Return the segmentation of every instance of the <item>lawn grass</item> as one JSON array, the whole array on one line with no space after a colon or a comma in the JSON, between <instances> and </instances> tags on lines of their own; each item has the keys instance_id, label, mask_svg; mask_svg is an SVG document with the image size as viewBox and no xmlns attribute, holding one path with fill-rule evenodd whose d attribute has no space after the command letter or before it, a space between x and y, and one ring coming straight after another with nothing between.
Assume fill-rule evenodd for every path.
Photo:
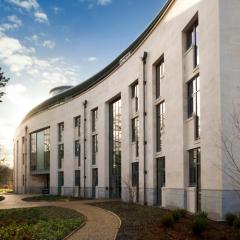
<instances>
[{"instance_id":1,"label":"lawn grass","mask_svg":"<svg viewBox=\"0 0 240 240\"><path fill-rule=\"evenodd\" d=\"M87 200L86 198L76 197L72 197L56 195L41 195L37 196L34 196L21 199L24 201L30 202L34 202L49 201L49 202L54 201L52 202L57 201L72 201Z\"/></svg>"},{"instance_id":2,"label":"lawn grass","mask_svg":"<svg viewBox=\"0 0 240 240\"><path fill-rule=\"evenodd\" d=\"M81 214L73 210L65 208L51 206L49 207L21 208L15 209L4 209L0 210L0 240L10 240L14 239L21 240L41 239L48 240L58 240L62 239L68 235L73 231L82 225L85 221L85 217Z\"/></svg>"},{"instance_id":3,"label":"lawn grass","mask_svg":"<svg viewBox=\"0 0 240 240\"><path fill-rule=\"evenodd\" d=\"M193 216L188 214L180 219L174 223L173 227L168 228L164 226L162 220L164 215L171 212L157 207L146 206L134 204L129 204L121 202L104 202L102 203L94 203L95 206L103 208L107 210L111 211L119 216L122 222L120 229L117 236L117 240L123 240L127 239L136 240L191 240L195 239L208 240L240 240L240 231L228 226L224 223L221 223L208 220L208 224L207 228L200 237L194 236L192 232Z\"/></svg>"}]
</instances>

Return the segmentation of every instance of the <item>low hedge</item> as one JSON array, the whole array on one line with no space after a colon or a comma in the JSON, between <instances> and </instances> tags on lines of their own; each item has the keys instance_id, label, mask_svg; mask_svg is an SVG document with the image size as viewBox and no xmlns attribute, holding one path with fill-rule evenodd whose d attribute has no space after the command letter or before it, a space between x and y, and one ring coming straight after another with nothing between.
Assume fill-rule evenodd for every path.
<instances>
[{"instance_id":1,"label":"low hedge","mask_svg":"<svg viewBox=\"0 0 240 240\"><path fill-rule=\"evenodd\" d=\"M183 209L177 209L175 210L174 210L168 213L163 216L162 221L163 226L168 227L166 228L170 228L174 226L175 222L178 222L180 219L185 217L187 213L187 211Z\"/></svg>"},{"instance_id":2,"label":"low hedge","mask_svg":"<svg viewBox=\"0 0 240 240\"><path fill-rule=\"evenodd\" d=\"M163 226L167 227L168 228L172 228L174 225L174 219L172 213L168 213L164 215L162 219L162 222Z\"/></svg>"},{"instance_id":3,"label":"low hedge","mask_svg":"<svg viewBox=\"0 0 240 240\"><path fill-rule=\"evenodd\" d=\"M68 196L52 195L38 195L40 196L35 196L23 198L22 200L28 202L38 202L47 201L51 202L58 201L72 201L87 200L91 198L74 197Z\"/></svg>"},{"instance_id":4,"label":"low hedge","mask_svg":"<svg viewBox=\"0 0 240 240\"><path fill-rule=\"evenodd\" d=\"M85 220L83 215L73 210L64 208L56 207L41 207L39 208L11 209L5 210L0 210L0 240L10 240L14 239L21 240L41 239L48 240L58 240L62 239L68 235L83 224Z\"/></svg>"},{"instance_id":5,"label":"low hedge","mask_svg":"<svg viewBox=\"0 0 240 240\"><path fill-rule=\"evenodd\" d=\"M201 236L204 231L205 231L208 225L208 223L207 214L204 212L199 212L201 213L197 213L194 217L192 224L192 233L197 236Z\"/></svg>"}]
</instances>

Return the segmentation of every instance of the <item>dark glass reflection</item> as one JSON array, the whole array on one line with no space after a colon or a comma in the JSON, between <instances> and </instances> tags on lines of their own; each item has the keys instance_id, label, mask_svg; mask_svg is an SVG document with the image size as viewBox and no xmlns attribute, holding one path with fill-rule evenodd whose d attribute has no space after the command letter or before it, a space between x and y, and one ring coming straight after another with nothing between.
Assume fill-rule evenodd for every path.
<instances>
[{"instance_id":1,"label":"dark glass reflection","mask_svg":"<svg viewBox=\"0 0 240 240\"><path fill-rule=\"evenodd\" d=\"M50 128L46 128L46 129L30 134L30 162L31 170L36 171L42 171L49 170L50 166Z\"/></svg>"},{"instance_id":2,"label":"dark glass reflection","mask_svg":"<svg viewBox=\"0 0 240 240\"><path fill-rule=\"evenodd\" d=\"M199 75L196 77L188 83L188 117L190 117L194 116L195 118L195 137L196 139L200 138L200 77Z\"/></svg>"},{"instance_id":3,"label":"dark glass reflection","mask_svg":"<svg viewBox=\"0 0 240 240\"><path fill-rule=\"evenodd\" d=\"M110 180L110 197L115 198L120 198L121 196L121 136L122 132L121 125L121 99L118 99L110 104L110 123L110 129L109 133L110 137L110 160L109 164Z\"/></svg>"}]
</instances>

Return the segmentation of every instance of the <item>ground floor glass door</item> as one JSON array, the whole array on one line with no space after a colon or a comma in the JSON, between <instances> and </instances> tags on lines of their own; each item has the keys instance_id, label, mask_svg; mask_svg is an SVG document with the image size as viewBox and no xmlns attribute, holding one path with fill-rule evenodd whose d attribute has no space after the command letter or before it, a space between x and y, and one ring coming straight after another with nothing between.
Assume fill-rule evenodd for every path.
<instances>
[{"instance_id":1,"label":"ground floor glass door","mask_svg":"<svg viewBox=\"0 0 240 240\"><path fill-rule=\"evenodd\" d=\"M99 169L96 168L92 169L92 198L96 198L96 188L98 185L98 170Z\"/></svg>"}]
</instances>

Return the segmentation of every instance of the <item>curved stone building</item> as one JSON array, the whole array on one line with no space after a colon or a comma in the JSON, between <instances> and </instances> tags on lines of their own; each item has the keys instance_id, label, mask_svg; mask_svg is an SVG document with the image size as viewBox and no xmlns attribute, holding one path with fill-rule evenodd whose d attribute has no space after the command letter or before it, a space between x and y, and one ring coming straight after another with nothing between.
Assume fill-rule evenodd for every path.
<instances>
[{"instance_id":1,"label":"curved stone building","mask_svg":"<svg viewBox=\"0 0 240 240\"><path fill-rule=\"evenodd\" d=\"M226 172L228 160L222 149L223 143L221 133L233 135L233 125L229 117L234 111L233 103L240 103L239 79L240 71L240 27L240 0L168 0L157 16L139 37L111 63L101 71L86 81L51 97L30 111L23 120L16 132L14 143L15 191L19 193L38 192L49 192L55 194L101 198L120 198L124 200L131 200L151 205L157 205L169 208L173 207L184 208L191 212L202 210L207 212L212 219L222 219L227 212L239 210L240 202L236 190L240 189Z\"/></svg>"}]
</instances>

